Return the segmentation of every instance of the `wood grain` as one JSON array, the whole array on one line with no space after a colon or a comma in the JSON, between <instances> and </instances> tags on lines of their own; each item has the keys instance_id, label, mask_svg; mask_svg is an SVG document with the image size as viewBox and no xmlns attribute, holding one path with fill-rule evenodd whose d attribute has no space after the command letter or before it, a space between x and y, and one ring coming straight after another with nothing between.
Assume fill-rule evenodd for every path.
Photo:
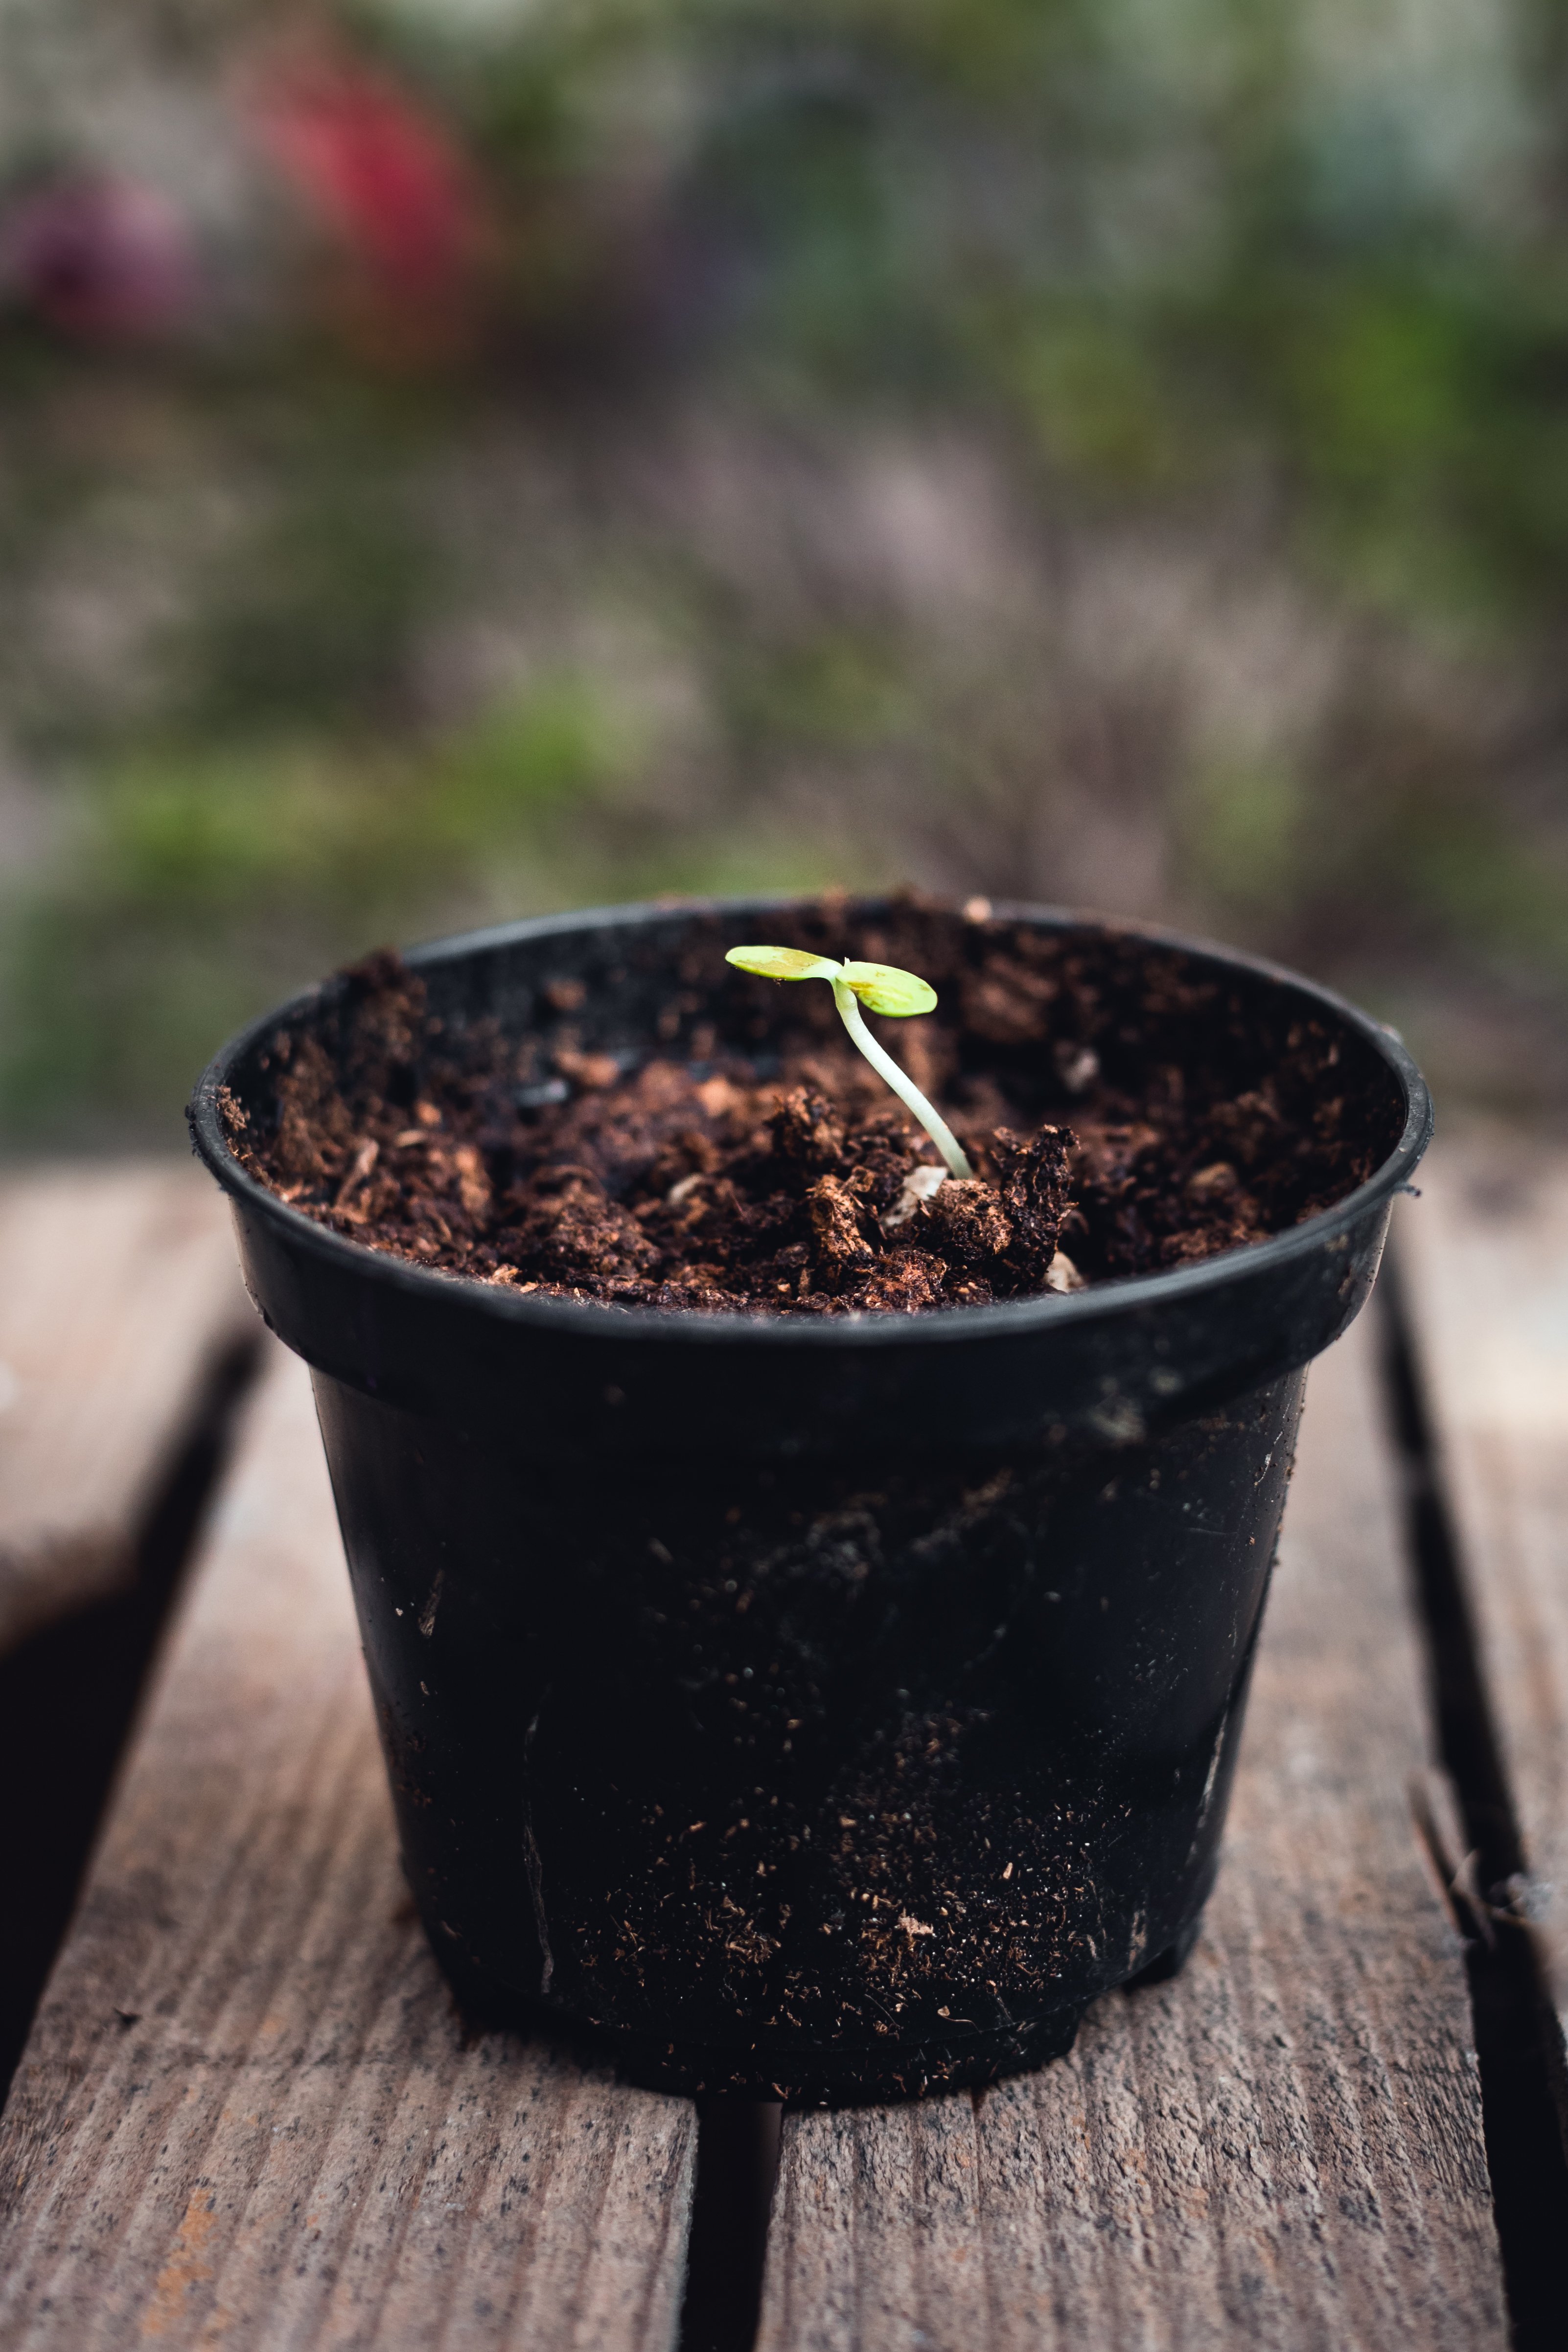
<instances>
[{"instance_id":1,"label":"wood grain","mask_svg":"<svg viewBox=\"0 0 1568 2352\"><path fill-rule=\"evenodd\" d=\"M152 1495L199 1408L205 1380L217 1354L255 1325L238 1277L226 1203L203 1171L181 1161L102 1168L58 1164L0 1181L0 1654L55 1617L111 1591L131 1574L136 1539Z\"/></svg>"},{"instance_id":2,"label":"wood grain","mask_svg":"<svg viewBox=\"0 0 1568 2352\"><path fill-rule=\"evenodd\" d=\"M1568 2032L1568 1164L1562 1153L1505 1130L1475 1130L1436 1150L1422 1181L1422 1199L1403 1205L1397 1235L1427 1408L1436 1429L1446 1492L1454 1513L1484 1678L1528 1868L1518 1903L1531 1922L1561 2027Z\"/></svg>"},{"instance_id":3,"label":"wood grain","mask_svg":"<svg viewBox=\"0 0 1568 2352\"><path fill-rule=\"evenodd\" d=\"M252 1403L240 1454L123 1780L76 1926L52 1979L0 2129L0 2338L14 2352L116 2352L144 2338L175 2347L482 2352L670 2347L678 2323L695 2150L694 2112L686 2102L619 2087L560 2050L494 2034L467 2042L405 1899L339 1543L304 1370L277 1351Z\"/></svg>"},{"instance_id":4,"label":"wood grain","mask_svg":"<svg viewBox=\"0 0 1568 2352\"><path fill-rule=\"evenodd\" d=\"M1093 2345L1097 2352L1194 2352L1220 2346L1286 2352L1500 2347L1507 2339L1460 1948L1413 1830L1406 1782L1428 1764L1418 1668L1374 1377L1373 1335L1365 1319L1313 1372L1301 1451L1253 1696L1223 1870L1198 1948L1179 1981L1098 2003L1070 2058L984 2093L900 2109L787 2117L766 2280L760 2352L1037 2352Z\"/></svg>"}]
</instances>

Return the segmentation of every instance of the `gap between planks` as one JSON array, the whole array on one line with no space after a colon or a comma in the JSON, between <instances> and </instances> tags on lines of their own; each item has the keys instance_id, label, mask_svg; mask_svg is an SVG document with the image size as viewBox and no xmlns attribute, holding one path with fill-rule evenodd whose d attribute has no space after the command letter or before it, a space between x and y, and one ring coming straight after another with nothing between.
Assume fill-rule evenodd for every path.
<instances>
[{"instance_id":1,"label":"gap between planks","mask_svg":"<svg viewBox=\"0 0 1568 2352\"><path fill-rule=\"evenodd\" d=\"M182 1161L142 1163L48 1165L0 1178L0 1655L62 1616L124 1588L134 1571L137 1539L174 1458L200 1414L215 1363L255 1329L237 1272L227 1206L203 1171Z\"/></svg>"},{"instance_id":2,"label":"gap between planks","mask_svg":"<svg viewBox=\"0 0 1568 2352\"><path fill-rule=\"evenodd\" d=\"M1398 1232L1406 1307L1422 1394L1451 1512L1465 1608L1472 1624L1496 1755L1496 1789L1485 1793L1505 1818L1471 1823L1476 1843L1519 1873L1513 1884L1484 1889L1502 1911L1528 1923L1555 2017L1559 2089L1563 2040L1568 2030L1568 1153L1506 1129L1473 1129L1434 1152L1419 1202L1404 1206Z\"/></svg>"},{"instance_id":3,"label":"gap between planks","mask_svg":"<svg viewBox=\"0 0 1568 2352\"><path fill-rule=\"evenodd\" d=\"M1568 1901L1561 1875L1568 1861L1568 1157L1540 1139L1496 1128L1465 1130L1433 1156L1419 1202L1403 1206L1396 1233L1393 1363L1409 1458L1413 1554L1432 1627L1434 1697L1462 1809L1445 1852L1457 1912L1471 1931L1468 1960L1481 2061L1487 2140L1518 2352L1544 2352L1563 2340L1561 2249L1568 2240L1568 2088L1563 2058L1568 2007Z\"/></svg>"},{"instance_id":4,"label":"gap between planks","mask_svg":"<svg viewBox=\"0 0 1568 2352\"><path fill-rule=\"evenodd\" d=\"M59 1948L158 1641L227 1452L236 1408L256 1369L258 1334L248 1333L212 1366L211 1378L133 1544L128 1585L64 1614L0 1658L0 1787L27 1789L28 1802L9 1808L0 1822L0 1883L17 1891L0 1914L0 2105L4 2099L50 1968Z\"/></svg>"},{"instance_id":5,"label":"gap between planks","mask_svg":"<svg viewBox=\"0 0 1568 2352\"><path fill-rule=\"evenodd\" d=\"M0 1820L0 1884L16 1892L0 1911L0 2095L9 2079L67 1922L156 1637L225 1450L228 1417L253 1366L259 1335L237 1276L226 1204L201 1170L176 1162L112 1167L52 1166L0 1178L0 1786L27 1791Z\"/></svg>"},{"instance_id":6,"label":"gap between planks","mask_svg":"<svg viewBox=\"0 0 1568 2352\"><path fill-rule=\"evenodd\" d=\"M1393 1415L1405 1475L1405 1509L1412 1590L1426 1633L1432 1712L1448 1781L1431 1777L1422 1826L1436 1874L1463 1937L1481 2086L1484 2132L1515 2352L1558 2352L1562 2338L1560 2247L1568 2242L1568 2171L1552 2094L1542 1977L1530 1935L1509 1903L1523 1864L1478 1648L1466 1577L1412 1343L1399 1254L1385 1263L1379 1305Z\"/></svg>"}]
</instances>

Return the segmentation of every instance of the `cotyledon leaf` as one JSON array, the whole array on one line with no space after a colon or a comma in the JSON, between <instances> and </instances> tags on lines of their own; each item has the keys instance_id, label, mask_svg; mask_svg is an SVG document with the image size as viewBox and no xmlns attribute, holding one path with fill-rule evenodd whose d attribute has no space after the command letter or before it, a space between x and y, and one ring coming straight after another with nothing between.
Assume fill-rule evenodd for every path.
<instances>
[{"instance_id":1,"label":"cotyledon leaf","mask_svg":"<svg viewBox=\"0 0 1568 2352\"><path fill-rule=\"evenodd\" d=\"M849 988L870 1011L886 1016L907 1017L930 1012L937 1003L936 992L920 976L880 963L853 961L842 964L797 950L779 946L746 945L729 950L725 961L741 969L778 981L820 979Z\"/></svg>"},{"instance_id":2,"label":"cotyledon leaf","mask_svg":"<svg viewBox=\"0 0 1568 2352\"><path fill-rule=\"evenodd\" d=\"M908 1017L931 1012L938 1003L936 992L923 978L902 970L878 963L850 961L835 976L852 990L869 1011L888 1016Z\"/></svg>"},{"instance_id":3,"label":"cotyledon leaf","mask_svg":"<svg viewBox=\"0 0 1568 2352\"><path fill-rule=\"evenodd\" d=\"M727 951L725 961L735 967L777 981L795 981L819 978L830 981L841 975L842 967L829 960L788 947L763 945L742 945Z\"/></svg>"}]
</instances>

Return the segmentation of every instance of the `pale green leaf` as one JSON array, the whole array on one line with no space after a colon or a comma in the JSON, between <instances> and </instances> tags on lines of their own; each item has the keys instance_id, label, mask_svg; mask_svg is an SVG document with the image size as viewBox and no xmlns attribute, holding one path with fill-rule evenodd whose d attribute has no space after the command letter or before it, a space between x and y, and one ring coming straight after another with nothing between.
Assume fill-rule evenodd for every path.
<instances>
[{"instance_id":1,"label":"pale green leaf","mask_svg":"<svg viewBox=\"0 0 1568 2352\"><path fill-rule=\"evenodd\" d=\"M908 1017L931 1012L938 1002L936 992L924 979L902 970L880 964L854 961L835 969L835 975L845 982L871 1012L887 1016Z\"/></svg>"},{"instance_id":2,"label":"pale green leaf","mask_svg":"<svg viewBox=\"0 0 1568 2352\"><path fill-rule=\"evenodd\" d=\"M842 975L842 968L831 961L792 948L766 945L737 946L727 952L725 961L742 970L778 981L796 981L817 978L830 981Z\"/></svg>"}]
</instances>

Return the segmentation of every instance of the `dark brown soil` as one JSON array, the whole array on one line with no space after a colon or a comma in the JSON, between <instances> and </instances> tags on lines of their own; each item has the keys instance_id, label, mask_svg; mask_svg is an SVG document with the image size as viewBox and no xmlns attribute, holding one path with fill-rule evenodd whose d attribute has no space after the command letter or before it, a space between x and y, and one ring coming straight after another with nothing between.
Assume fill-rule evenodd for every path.
<instances>
[{"instance_id":1,"label":"dark brown soil","mask_svg":"<svg viewBox=\"0 0 1568 2352\"><path fill-rule=\"evenodd\" d=\"M340 1233L422 1265L524 1291L639 1306L820 1314L974 1305L1184 1264L1263 1239L1343 1197L1392 1148L1387 1082L1366 1050L1331 1023L1300 1018L1278 1034L1246 991L1226 991L1181 956L1130 936L1079 941L1003 922L968 921L911 902L879 932L847 939L832 907L775 921L782 940L907 964L934 980L943 1001L931 1019L877 1025L963 1140L978 1177L916 1199L905 1180L940 1164L933 1147L847 1041L825 986L778 987L726 971L720 936L682 957L657 1029L670 1045L641 1061L584 1043L589 989L567 975L543 989L548 1024L520 1043L485 1022L459 1028L427 1013L424 983L386 953L346 973L332 1055L313 1034L279 1033L267 1058L272 1113L225 1107L237 1156L279 1195Z\"/></svg>"}]
</instances>

